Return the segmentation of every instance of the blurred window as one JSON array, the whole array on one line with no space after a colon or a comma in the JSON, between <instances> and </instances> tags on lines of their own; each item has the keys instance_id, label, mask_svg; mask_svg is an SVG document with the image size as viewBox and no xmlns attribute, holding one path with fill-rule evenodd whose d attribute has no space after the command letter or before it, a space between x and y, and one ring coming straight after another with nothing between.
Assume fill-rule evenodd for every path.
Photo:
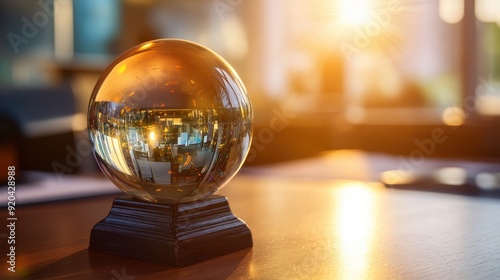
<instances>
[{"instance_id":1,"label":"blurred window","mask_svg":"<svg viewBox=\"0 0 500 280\"><path fill-rule=\"evenodd\" d=\"M476 100L475 105L478 113L484 116L500 116L500 0L476 0L475 13L477 20L477 33L478 37L476 41L478 45L478 78L476 92Z\"/></svg>"}]
</instances>

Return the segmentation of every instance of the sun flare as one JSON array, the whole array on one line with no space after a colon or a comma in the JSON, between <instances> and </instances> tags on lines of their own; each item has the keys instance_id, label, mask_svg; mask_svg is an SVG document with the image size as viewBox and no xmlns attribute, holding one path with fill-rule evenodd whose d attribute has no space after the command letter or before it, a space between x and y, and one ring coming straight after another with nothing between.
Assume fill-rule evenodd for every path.
<instances>
[{"instance_id":1,"label":"sun flare","mask_svg":"<svg viewBox=\"0 0 500 280\"><path fill-rule=\"evenodd\" d=\"M370 9L369 0L342 0L340 4L340 13L342 20L345 24L359 26L363 25L369 21L370 17Z\"/></svg>"}]
</instances>

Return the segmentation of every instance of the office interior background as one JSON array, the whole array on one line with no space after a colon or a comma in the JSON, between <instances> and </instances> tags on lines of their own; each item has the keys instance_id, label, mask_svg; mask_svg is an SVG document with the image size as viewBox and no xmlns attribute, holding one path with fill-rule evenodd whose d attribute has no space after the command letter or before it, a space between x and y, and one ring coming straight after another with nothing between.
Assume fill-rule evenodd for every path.
<instances>
[{"instance_id":1,"label":"office interior background","mask_svg":"<svg viewBox=\"0 0 500 280\"><path fill-rule=\"evenodd\" d=\"M333 0L295 1L261 0L193 0L187 1L161 0L60 0L16 1L10 0L0 3L0 144L2 166L15 165L21 170L60 171L70 174L92 173L98 171L92 155L88 152L86 118L89 97L100 74L118 54L144 41L161 38L181 38L205 45L220 54L236 69L245 84L254 109L255 122L253 143L245 166L261 165L316 156L327 151L353 149L408 157L417 149L426 157L498 161L500 153L500 0Z\"/></svg>"}]
</instances>

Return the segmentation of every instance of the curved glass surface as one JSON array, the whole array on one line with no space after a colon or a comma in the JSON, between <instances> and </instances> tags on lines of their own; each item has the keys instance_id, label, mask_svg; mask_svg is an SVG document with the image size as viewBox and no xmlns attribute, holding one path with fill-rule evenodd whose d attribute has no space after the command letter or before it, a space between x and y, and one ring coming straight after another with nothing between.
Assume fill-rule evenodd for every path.
<instances>
[{"instance_id":1,"label":"curved glass surface","mask_svg":"<svg viewBox=\"0 0 500 280\"><path fill-rule=\"evenodd\" d=\"M213 193L225 184L240 168L249 150L252 137L253 116L252 109L243 84L237 74L227 62L209 49L191 42L180 40L163 39L144 43L129 50L117 58L105 71L95 86L89 105L88 128L98 164L107 177L126 193L147 201L170 203L195 200Z\"/></svg>"}]
</instances>

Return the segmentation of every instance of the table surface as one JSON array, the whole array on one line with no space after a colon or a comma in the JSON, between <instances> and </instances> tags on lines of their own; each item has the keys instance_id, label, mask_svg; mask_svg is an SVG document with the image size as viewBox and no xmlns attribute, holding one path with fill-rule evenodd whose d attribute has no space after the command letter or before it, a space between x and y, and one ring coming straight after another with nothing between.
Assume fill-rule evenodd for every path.
<instances>
[{"instance_id":1,"label":"table surface","mask_svg":"<svg viewBox=\"0 0 500 280\"><path fill-rule=\"evenodd\" d=\"M89 236L92 226L106 216L112 204L113 196L108 196L18 207L17 211L16 236L16 273L7 271L5 233L1 237L1 263L0 279L15 279L25 277L32 279L222 279L363 279L370 278L425 279L452 278L469 279L500 278L500 200L447 194L388 189L379 183L336 179L318 176L288 176L274 170L296 169L297 174L323 160L318 158L292 164L266 168L264 173L258 170L242 171L219 193L228 197L232 211L249 225L253 235L254 247L180 269L87 250ZM1 217L5 224L7 210L3 207Z\"/></svg>"}]
</instances>

